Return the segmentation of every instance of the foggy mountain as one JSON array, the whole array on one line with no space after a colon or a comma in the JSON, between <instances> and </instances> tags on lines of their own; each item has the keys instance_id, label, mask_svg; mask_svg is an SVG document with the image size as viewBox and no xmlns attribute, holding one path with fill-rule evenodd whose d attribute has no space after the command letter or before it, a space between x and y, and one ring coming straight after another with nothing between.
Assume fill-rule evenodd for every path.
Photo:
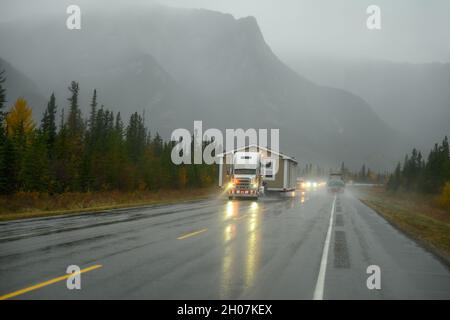
<instances>
[{"instance_id":1,"label":"foggy mountain","mask_svg":"<svg viewBox=\"0 0 450 320\"><path fill-rule=\"evenodd\" d=\"M16 68L6 61L0 58L0 70L4 70L5 72L4 76L7 78L4 84L6 91L7 108L13 105L16 100L21 97L25 97L31 102L39 109L42 109L42 106L46 105L46 99L42 95L39 89L32 80L31 80Z\"/></svg>"},{"instance_id":2,"label":"foggy mountain","mask_svg":"<svg viewBox=\"0 0 450 320\"><path fill-rule=\"evenodd\" d=\"M87 111L93 88L98 88L100 104L119 112L125 120L131 112L145 110L147 121L153 133L158 129L166 138L174 128L184 127L192 131L193 120L203 120L205 128L280 128L281 150L295 156L302 162L311 161L338 166L341 160L357 168L364 162L372 168L391 168L404 150L397 147L403 143L397 132L380 119L366 102L357 96L346 91L316 85L293 71L277 58L265 41L255 19L251 17L235 19L231 15L206 10L159 7L133 6L125 11L83 12L82 31L68 31L60 17L10 22L0 26L1 56L18 66L37 84L42 92L55 91L59 106L66 106L67 88L71 80L80 81L82 111ZM32 104L39 116L46 105Z\"/></svg>"},{"instance_id":3,"label":"foggy mountain","mask_svg":"<svg viewBox=\"0 0 450 320\"><path fill-rule=\"evenodd\" d=\"M351 61L347 59L312 58L297 56L286 57L286 61L298 72L312 80L322 84L350 91L366 100L380 117L390 125L409 137L414 146L428 152L429 146L440 140L446 135L450 135L450 63L429 63L417 64L370 60Z\"/></svg>"}]
</instances>

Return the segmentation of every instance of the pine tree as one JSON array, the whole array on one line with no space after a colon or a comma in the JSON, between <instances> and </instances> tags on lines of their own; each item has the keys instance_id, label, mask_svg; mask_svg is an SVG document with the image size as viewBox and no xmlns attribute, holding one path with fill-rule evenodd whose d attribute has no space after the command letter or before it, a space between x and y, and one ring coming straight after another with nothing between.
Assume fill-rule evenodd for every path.
<instances>
[{"instance_id":1,"label":"pine tree","mask_svg":"<svg viewBox=\"0 0 450 320\"><path fill-rule=\"evenodd\" d=\"M21 173L22 189L25 191L32 191L49 192L49 183L50 179L49 172L49 166L47 150L47 137L35 131L32 135L30 144L25 151L23 162L23 168Z\"/></svg>"},{"instance_id":2,"label":"pine tree","mask_svg":"<svg viewBox=\"0 0 450 320\"><path fill-rule=\"evenodd\" d=\"M118 189L120 185L120 176L122 173L122 169L126 162L126 154L123 141L124 132L123 125L121 118L120 112L116 114L113 132L111 136L111 145L109 153L109 160L111 171L110 169L111 176L110 174L111 185L116 189Z\"/></svg>"},{"instance_id":3,"label":"pine tree","mask_svg":"<svg viewBox=\"0 0 450 320\"><path fill-rule=\"evenodd\" d=\"M434 148L430 151L427 162L424 169L423 191L430 193L437 193L439 188L438 180L439 182L439 177L442 173L440 169L440 163L439 149L438 144L435 144Z\"/></svg>"},{"instance_id":4,"label":"pine tree","mask_svg":"<svg viewBox=\"0 0 450 320\"><path fill-rule=\"evenodd\" d=\"M60 119L60 127L59 125L60 132L65 126L65 110L63 107L61 112Z\"/></svg>"},{"instance_id":5,"label":"pine tree","mask_svg":"<svg viewBox=\"0 0 450 320\"><path fill-rule=\"evenodd\" d=\"M126 142L129 156L132 161L137 162L139 158L143 155L145 145L146 135L146 130L144 126L142 117L137 113L132 114L130 118L129 124L126 131Z\"/></svg>"},{"instance_id":6,"label":"pine tree","mask_svg":"<svg viewBox=\"0 0 450 320\"><path fill-rule=\"evenodd\" d=\"M163 151L163 141L161 137L158 132L157 132L154 139L153 138L152 145L153 149L156 156L160 157Z\"/></svg>"},{"instance_id":7,"label":"pine tree","mask_svg":"<svg viewBox=\"0 0 450 320\"><path fill-rule=\"evenodd\" d=\"M4 70L0 70L0 194L10 194L16 191L17 185L17 171L14 145L11 139L7 137L5 131L4 122L6 114L4 110L6 101L6 91L3 86L3 84L6 80L4 74Z\"/></svg>"},{"instance_id":8,"label":"pine tree","mask_svg":"<svg viewBox=\"0 0 450 320\"><path fill-rule=\"evenodd\" d=\"M116 116L115 125L115 130L117 135L121 137L123 136L123 123L122 121L120 112L118 112Z\"/></svg>"},{"instance_id":9,"label":"pine tree","mask_svg":"<svg viewBox=\"0 0 450 320\"><path fill-rule=\"evenodd\" d=\"M398 163L394 173L394 178L393 189L396 190L400 187L401 181L401 165L402 164Z\"/></svg>"},{"instance_id":10,"label":"pine tree","mask_svg":"<svg viewBox=\"0 0 450 320\"><path fill-rule=\"evenodd\" d=\"M92 130L95 124L95 120L97 109L97 91L98 90L94 89L92 100L90 106L91 108L91 112L89 120L89 128L92 132Z\"/></svg>"},{"instance_id":11,"label":"pine tree","mask_svg":"<svg viewBox=\"0 0 450 320\"><path fill-rule=\"evenodd\" d=\"M442 151L443 172L442 174L443 178L446 182L450 182L450 150L449 145L448 138L446 135L442 143L441 153Z\"/></svg>"},{"instance_id":12,"label":"pine tree","mask_svg":"<svg viewBox=\"0 0 450 320\"><path fill-rule=\"evenodd\" d=\"M84 124L81 116L81 112L78 103L79 85L73 80L69 88L70 96L68 99L69 103L69 113L66 124L62 121L62 126L59 135L57 167L59 177L60 175L61 186L64 190L77 191L81 189L82 182L80 178L81 174L82 162L84 150L84 134L83 130Z\"/></svg>"},{"instance_id":13,"label":"pine tree","mask_svg":"<svg viewBox=\"0 0 450 320\"><path fill-rule=\"evenodd\" d=\"M5 107L6 99L6 90L3 86L3 84L6 80L6 78L4 75L5 71L0 69L0 129L2 128L5 114L3 108Z\"/></svg>"},{"instance_id":14,"label":"pine tree","mask_svg":"<svg viewBox=\"0 0 450 320\"><path fill-rule=\"evenodd\" d=\"M48 151L50 156L55 142L57 132L56 121L56 117L57 107L54 93L53 92L47 105L43 118L41 122L41 130L45 138L47 146Z\"/></svg>"},{"instance_id":15,"label":"pine tree","mask_svg":"<svg viewBox=\"0 0 450 320\"><path fill-rule=\"evenodd\" d=\"M8 175L7 169L8 171L7 154L8 149L7 146L7 139L5 134L4 125L4 112L3 110L5 106L6 98L6 91L3 87L3 83L7 80L4 76L4 70L0 70L0 193L7 193L9 187L8 182L7 174Z\"/></svg>"},{"instance_id":16,"label":"pine tree","mask_svg":"<svg viewBox=\"0 0 450 320\"><path fill-rule=\"evenodd\" d=\"M72 81L71 86L68 88L71 94L72 95L68 98L69 104L69 113L67 123L68 131L70 136L82 136L83 122L81 116L81 112L78 103L79 89L79 85L76 81Z\"/></svg>"},{"instance_id":17,"label":"pine tree","mask_svg":"<svg viewBox=\"0 0 450 320\"><path fill-rule=\"evenodd\" d=\"M2 153L1 156L2 163L0 165L0 194L11 194L17 191L17 183L18 171L16 153L15 147L13 141L9 138L3 135L1 150Z\"/></svg>"}]
</instances>

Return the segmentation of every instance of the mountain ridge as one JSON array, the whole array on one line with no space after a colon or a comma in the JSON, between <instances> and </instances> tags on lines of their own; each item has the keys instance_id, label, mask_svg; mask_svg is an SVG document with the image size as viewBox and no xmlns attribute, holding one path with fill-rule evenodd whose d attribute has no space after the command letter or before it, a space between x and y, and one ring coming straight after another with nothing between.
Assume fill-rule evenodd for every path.
<instances>
[{"instance_id":1,"label":"mountain ridge","mask_svg":"<svg viewBox=\"0 0 450 320\"><path fill-rule=\"evenodd\" d=\"M428 151L428 147L450 133L448 122L450 118L450 92L448 88L450 84L450 63L435 62L431 63L403 63L385 60L363 59L356 61L341 59L302 57L295 56L285 59L291 67L314 81L346 90L361 97L369 103L374 111L391 126L395 128L410 139L410 147L418 147L424 151Z\"/></svg>"},{"instance_id":2,"label":"mountain ridge","mask_svg":"<svg viewBox=\"0 0 450 320\"><path fill-rule=\"evenodd\" d=\"M53 21L42 22L38 31L33 25L20 27L19 38L0 32L3 43L10 43L11 52L23 51L23 43L14 39L28 39L33 29L33 39L42 45L33 53L39 58L40 64L38 69L26 54L13 56L6 50L0 51L0 55L12 58L36 79L42 70L49 70L41 81L44 86L56 86L57 98L67 95L65 91L69 80L79 80L83 96L81 102L84 107L88 105L90 92L84 92L85 88L99 88L99 100L107 106L123 113L152 109L150 121L152 129L160 131L167 137L173 129L180 127L192 128L192 120L204 120L204 127L229 128L280 128L281 146L303 162L313 162L329 165L338 165L342 161L357 167L364 162L374 168L386 168L394 165L397 133L382 121L360 97L342 90L317 85L297 73L279 59L265 41L254 17L236 19L230 15L207 10L159 8L136 8L118 16L113 12L94 14L85 13L85 25L79 33L56 28ZM111 69L123 71L114 77L110 77ZM144 66L139 76L135 68L140 63ZM115 25L109 28L107 21L114 21ZM57 47L61 42L67 43L67 47ZM166 97L159 100L155 97Z\"/></svg>"}]
</instances>

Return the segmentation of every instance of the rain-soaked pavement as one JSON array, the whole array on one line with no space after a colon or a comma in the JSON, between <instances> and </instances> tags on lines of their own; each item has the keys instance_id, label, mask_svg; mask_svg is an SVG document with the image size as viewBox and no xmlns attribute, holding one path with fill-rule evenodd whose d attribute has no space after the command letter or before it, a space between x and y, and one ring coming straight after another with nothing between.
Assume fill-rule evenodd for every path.
<instances>
[{"instance_id":1,"label":"rain-soaked pavement","mask_svg":"<svg viewBox=\"0 0 450 320\"><path fill-rule=\"evenodd\" d=\"M132 299L310 299L314 298L333 299L401 299L419 298L450 299L450 271L440 260L395 229L373 211L357 200L356 196L349 190L336 198L322 190L296 194L292 198L265 197L257 201L229 201L223 198L169 205L107 211L101 213L42 218L0 223L0 295L17 292L13 299ZM68 290L65 280L40 286L30 291L16 291L65 275L68 265L76 265L83 269L94 266L98 267L81 274L81 290ZM379 266L381 289L368 290L367 280L373 273L367 274L367 268L372 265Z\"/></svg>"}]
</instances>

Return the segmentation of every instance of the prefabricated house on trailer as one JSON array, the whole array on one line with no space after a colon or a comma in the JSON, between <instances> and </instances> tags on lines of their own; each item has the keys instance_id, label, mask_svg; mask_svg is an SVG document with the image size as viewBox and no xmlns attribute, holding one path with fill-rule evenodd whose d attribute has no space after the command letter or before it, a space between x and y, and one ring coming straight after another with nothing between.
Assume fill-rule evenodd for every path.
<instances>
[{"instance_id":1,"label":"prefabricated house on trailer","mask_svg":"<svg viewBox=\"0 0 450 320\"><path fill-rule=\"evenodd\" d=\"M251 145L236 149L217 155L221 160L219 164L219 186L226 189L230 182L233 165L233 155L237 152L259 152L261 155L261 172L266 191L290 192L295 191L298 172L298 163L296 159L279 152L274 151L268 148L256 145Z\"/></svg>"}]
</instances>

